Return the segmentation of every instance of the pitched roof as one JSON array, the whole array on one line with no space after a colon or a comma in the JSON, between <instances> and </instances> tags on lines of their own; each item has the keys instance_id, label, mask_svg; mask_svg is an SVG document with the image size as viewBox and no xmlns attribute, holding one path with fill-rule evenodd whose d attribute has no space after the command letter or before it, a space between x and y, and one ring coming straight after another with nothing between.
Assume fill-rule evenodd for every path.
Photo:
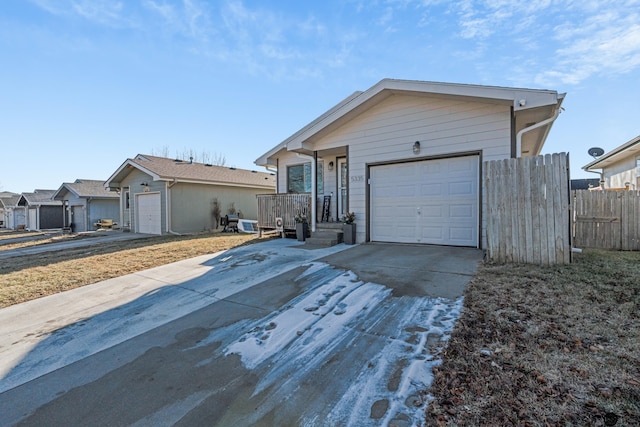
<instances>
[{"instance_id":1,"label":"pitched roof","mask_svg":"<svg viewBox=\"0 0 640 427\"><path fill-rule=\"evenodd\" d=\"M154 181L165 181L198 183L215 185L271 189L275 188L275 178L274 174L214 165L140 154L132 159L127 159L105 183L105 187L116 187L129 173L128 167L133 167L146 173L152 177Z\"/></svg>"},{"instance_id":2,"label":"pitched roof","mask_svg":"<svg viewBox=\"0 0 640 427\"><path fill-rule=\"evenodd\" d=\"M453 97L511 106L516 114L517 131L553 116L554 112L560 108L566 94L550 90L505 87L395 79L383 79L365 91L354 93L258 158L255 163L262 166L273 164L271 157L281 150L286 149L294 151L304 149L304 143L338 127L349 120L394 94L406 94L443 97ZM522 139L530 149L531 155L539 153L553 122L527 133Z\"/></svg>"},{"instance_id":3,"label":"pitched roof","mask_svg":"<svg viewBox=\"0 0 640 427\"><path fill-rule=\"evenodd\" d=\"M72 183L63 183L53 196L53 200L63 200L67 192L70 193L79 198L97 198L116 199L120 197L116 192L110 191L104 187L104 181L100 180L77 179Z\"/></svg>"},{"instance_id":4,"label":"pitched roof","mask_svg":"<svg viewBox=\"0 0 640 427\"><path fill-rule=\"evenodd\" d=\"M12 194L10 195L4 195L0 196L0 203L4 208L12 207L16 206L21 197L19 194Z\"/></svg>"},{"instance_id":5,"label":"pitched roof","mask_svg":"<svg viewBox=\"0 0 640 427\"><path fill-rule=\"evenodd\" d=\"M582 167L582 169L586 170L601 169L619 161L628 156L633 154L640 155L640 135L623 144L604 154L593 161Z\"/></svg>"},{"instance_id":6,"label":"pitched roof","mask_svg":"<svg viewBox=\"0 0 640 427\"><path fill-rule=\"evenodd\" d=\"M31 193L22 193L19 200L18 205L29 205L33 206L38 205L47 205L54 206L61 205L62 202L53 200L52 197L57 190L36 189Z\"/></svg>"}]
</instances>

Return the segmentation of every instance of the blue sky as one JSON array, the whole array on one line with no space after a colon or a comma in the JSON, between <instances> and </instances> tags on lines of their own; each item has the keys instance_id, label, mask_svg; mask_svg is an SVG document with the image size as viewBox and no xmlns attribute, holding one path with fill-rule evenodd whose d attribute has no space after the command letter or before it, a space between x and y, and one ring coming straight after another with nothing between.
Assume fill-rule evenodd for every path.
<instances>
[{"instance_id":1,"label":"blue sky","mask_svg":"<svg viewBox=\"0 0 640 427\"><path fill-rule=\"evenodd\" d=\"M257 170L252 161L353 92L366 89L385 77L393 78L547 89L567 92L564 109L552 130L543 152L571 152L572 178L598 177L579 168L593 159L586 154L588 147L599 146L608 151L640 134L640 0L514 0L457 1L435 0L254 1L244 0L3 0L0 17L0 190L19 192L58 187L77 178L106 179L128 158L140 153L177 155L189 150L225 157L227 165Z\"/></svg>"}]
</instances>

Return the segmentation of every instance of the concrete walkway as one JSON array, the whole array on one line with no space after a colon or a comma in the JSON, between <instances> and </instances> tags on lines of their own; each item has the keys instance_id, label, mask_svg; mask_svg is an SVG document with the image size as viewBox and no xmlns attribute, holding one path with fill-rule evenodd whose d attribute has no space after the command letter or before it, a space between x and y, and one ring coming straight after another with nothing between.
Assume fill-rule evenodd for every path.
<instances>
[{"instance_id":1,"label":"concrete walkway","mask_svg":"<svg viewBox=\"0 0 640 427\"><path fill-rule=\"evenodd\" d=\"M101 244L107 242L130 240L144 238L153 237L154 235L126 232L110 231L108 232L98 232L87 234L91 237L85 237L77 239L70 238L59 242L51 243L29 247L14 249L0 251L0 259L6 259L18 256L38 254L49 252L53 252L73 248L84 247ZM25 241L46 238L51 236L35 236L33 237L25 238Z\"/></svg>"},{"instance_id":2,"label":"concrete walkway","mask_svg":"<svg viewBox=\"0 0 640 427\"><path fill-rule=\"evenodd\" d=\"M168 265L0 310L0 425L128 425L308 425L413 425L423 415L425 402L422 393L431 382L431 370L438 362L432 353L449 334L463 304L460 296L483 254L475 249L396 245L360 245L308 250L293 240L277 239Z\"/></svg>"}]
</instances>

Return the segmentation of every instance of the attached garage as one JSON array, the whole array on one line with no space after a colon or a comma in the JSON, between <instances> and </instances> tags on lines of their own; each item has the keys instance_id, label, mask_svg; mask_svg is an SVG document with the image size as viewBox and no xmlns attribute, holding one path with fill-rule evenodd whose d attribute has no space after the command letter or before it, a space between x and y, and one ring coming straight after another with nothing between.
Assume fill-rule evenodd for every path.
<instances>
[{"instance_id":1,"label":"attached garage","mask_svg":"<svg viewBox=\"0 0 640 427\"><path fill-rule=\"evenodd\" d=\"M151 193L147 194L140 194L136 195L137 203L137 223L138 227L137 232L147 234L162 234L161 219L161 197L159 193Z\"/></svg>"},{"instance_id":2,"label":"attached garage","mask_svg":"<svg viewBox=\"0 0 640 427\"><path fill-rule=\"evenodd\" d=\"M381 242L414 243L479 247L479 202L479 155L465 156L369 166L370 188L369 201L370 223L370 240Z\"/></svg>"}]
</instances>

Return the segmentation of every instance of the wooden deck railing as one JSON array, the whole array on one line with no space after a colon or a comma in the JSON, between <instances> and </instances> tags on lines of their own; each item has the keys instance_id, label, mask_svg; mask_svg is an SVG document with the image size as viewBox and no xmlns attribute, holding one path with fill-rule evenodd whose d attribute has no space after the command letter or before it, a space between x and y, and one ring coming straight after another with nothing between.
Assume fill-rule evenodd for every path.
<instances>
[{"instance_id":1,"label":"wooden deck railing","mask_svg":"<svg viewBox=\"0 0 640 427\"><path fill-rule=\"evenodd\" d=\"M257 195L258 209L258 225L260 229L276 229L276 218L283 218L283 226L285 230L295 230L295 216L298 214L306 215L310 221L311 205L311 195L308 193L300 194L273 194Z\"/></svg>"}]
</instances>

